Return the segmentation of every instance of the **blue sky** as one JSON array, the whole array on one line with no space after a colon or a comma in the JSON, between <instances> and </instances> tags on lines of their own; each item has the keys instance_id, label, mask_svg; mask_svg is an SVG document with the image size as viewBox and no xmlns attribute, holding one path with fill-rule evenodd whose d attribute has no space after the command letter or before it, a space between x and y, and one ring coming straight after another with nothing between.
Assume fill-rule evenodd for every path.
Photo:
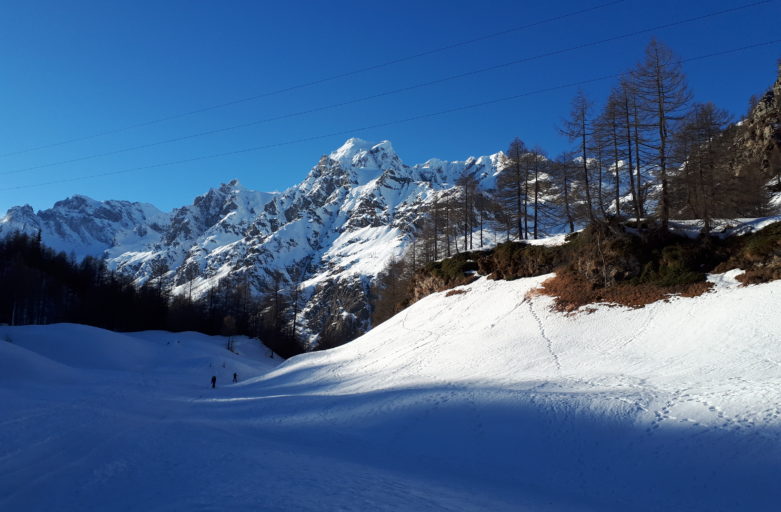
<instances>
[{"instance_id":1,"label":"blue sky","mask_svg":"<svg viewBox=\"0 0 781 512\"><path fill-rule=\"evenodd\" d=\"M233 178L256 190L281 190L300 181L316 161L352 135L374 141L389 139L405 163L418 163L433 157L452 160L496 152L517 136L554 154L567 148L567 141L558 134L557 124L567 113L575 89L558 90L416 121L363 130L358 128L628 70L640 58L651 34L644 34L329 110L129 152L71 163L17 172L21 170L325 106L586 43L745 4L753 1L624 1L594 11L324 83L113 134L12 155L6 154L142 123L336 75L609 2L605 0L545 2L495 1L429 1L364 2L136 1L131 2L0 0L0 156L0 202L0 212L25 202L40 210L70 195L149 202L165 210L190 203L195 196ZM781 43L684 65L697 101L712 101L740 117L752 94L763 92L775 79ZM779 38L780 1L654 32L684 59ZM36 185L335 133L344 133L267 149L187 163L42 186ZM599 103L609 93L611 80L586 85L583 90Z\"/></svg>"}]
</instances>

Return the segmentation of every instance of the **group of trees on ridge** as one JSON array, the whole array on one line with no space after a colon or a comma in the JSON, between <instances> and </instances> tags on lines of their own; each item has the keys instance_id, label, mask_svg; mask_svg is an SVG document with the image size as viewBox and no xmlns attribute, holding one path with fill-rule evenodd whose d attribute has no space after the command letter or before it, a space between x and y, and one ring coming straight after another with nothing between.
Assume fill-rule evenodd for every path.
<instances>
[{"instance_id":1,"label":"group of trees on ridge","mask_svg":"<svg viewBox=\"0 0 781 512\"><path fill-rule=\"evenodd\" d=\"M88 256L79 263L62 252L58 253L44 246L40 238L17 233L0 241L0 311L0 324L19 325L67 322L91 325L117 331L164 330L202 332L208 334L229 336L241 334L257 337L278 354L288 357L304 351L282 319L283 300L279 293L256 297L251 294L249 284L240 280L224 279L196 301L190 295L173 295L164 281L165 270L162 265L157 265L151 279L139 286L129 276L108 270L104 261Z\"/></svg>"},{"instance_id":2,"label":"group of trees on ridge","mask_svg":"<svg viewBox=\"0 0 781 512\"><path fill-rule=\"evenodd\" d=\"M646 49L644 59L624 75L612 89L600 111L580 90L573 99L569 117L561 122L560 132L572 142L571 150L551 158L541 147L530 148L516 137L505 152L505 160L494 189L481 188L472 168L467 168L456 182L456 187L436 193L428 205L427 215L419 222L407 257L416 268L454 253L472 250L500 240L525 240L576 229L594 221L620 219L655 225L667 230L671 219L700 219L704 234L711 232L713 220L768 215L772 181L781 187L781 165L766 162L766 155L758 154L743 162L732 157L738 125L731 124L730 114L711 103L694 103L679 60L663 43L653 39Z\"/></svg>"},{"instance_id":3,"label":"group of trees on ridge","mask_svg":"<svg viewBox=\"0 0 781 512\"><path fill-rule=\"evenodd\" d=\"M596 222L630 222L639 227L668 230L671 219L700 219L704 236L713 229L713 220L769 215L771 192L781 192L781 154L766 155L758 151L745 158L735 157L741 126L733 123L729 114L712 103L695 103L679 59L665 44L653 39L647 46L642 60L615 83L600 110L581 90L572 99L570 115L560 123L560 132L572 143L570 150L552 158L540 147L529 148L520 138L513 139L505 153L506 160L493 188L481 188L473 169L467 168L452 189L435 193L405 257L391 263L375 288L375 323L393 314L409 295L408 285L415 272L440 259L503 241L536 239L554 232L570 232ZM759 100L754 97L749 103L749 116Z\"/></svg>"}]
</instances>

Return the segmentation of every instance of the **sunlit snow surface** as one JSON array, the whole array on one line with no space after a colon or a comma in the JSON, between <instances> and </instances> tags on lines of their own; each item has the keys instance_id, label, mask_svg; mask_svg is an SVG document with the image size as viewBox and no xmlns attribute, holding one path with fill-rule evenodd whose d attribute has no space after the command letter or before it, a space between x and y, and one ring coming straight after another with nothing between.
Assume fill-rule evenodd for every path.
<instances>
[{"instance_id":1,"label":"sunlit snow surface","mask_svg":"<svg viewBox=\"0 0 781 512\"><path fill-rule=\"evenodd\" d=\"M481 279L455 295L434 294L340 349L296 357L279 366L257 342L240 340L236 356L224 349L224 338L164 333L116 334L84 326L0 327L0 510L182 510L511 511L778 510L781 494L781 282L740 287L733 272L711 277L716 290L695 299L676 298L635 310L605 306L568 316L550 311L551 299L532 292L545 277L500 282ZM217 390L208 388L212 374L219 376ZM230 384L233 371L239 372L240 383Z\"/></svg>"}]
</instances>

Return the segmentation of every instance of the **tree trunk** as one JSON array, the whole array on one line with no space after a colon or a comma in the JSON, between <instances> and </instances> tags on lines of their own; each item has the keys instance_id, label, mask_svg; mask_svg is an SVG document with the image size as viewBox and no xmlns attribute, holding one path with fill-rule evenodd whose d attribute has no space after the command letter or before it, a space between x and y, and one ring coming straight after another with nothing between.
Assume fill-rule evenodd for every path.
<instances>
[{"instance_id":1,"label":"tree trunk","mask_svg":"<svg viewBox=\"0 0 781 512\"><path fill-rule=\"evenodd\" d=\"M635 188L634 172L632 146L631 127L629 105L629 100L625 93L624 98L625 126L626 130L627 155L628 159L628 172L632 199L633 207L638 226L640 221L640 212L638 198L638 194Z\"/></svg>"},{"instance_id":2,"label":"tree trunk","mask_svg":"<svg viewBox=\"0 0 781 512\"><path fill-rule=\"evenodd\" d=\"M583 178L587 204L589 219L592 223L595 219L594 218L593 205L590 192L589 173L587 158L587 138L585 112L582 121L582 130L581 145L583 169Z\"/></svg>"}]
</instances>

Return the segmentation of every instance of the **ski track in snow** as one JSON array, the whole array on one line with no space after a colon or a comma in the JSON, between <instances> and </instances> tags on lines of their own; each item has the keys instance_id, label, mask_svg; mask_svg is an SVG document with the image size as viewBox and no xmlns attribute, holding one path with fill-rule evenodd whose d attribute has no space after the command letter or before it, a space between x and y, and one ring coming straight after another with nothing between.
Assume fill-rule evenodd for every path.
<instances>
[{"instance_id":1,"label":"ski track in snow","mask_svg":"<svg viewBox=\"0 0 781 512\"><path fill-rule=\"evenodd\" d=\"M546 335L544 326L538 314L535 312L532 300L524 299L527 303L530 314L531 314L538 326L540 335L546 343L547 350L550 354L556 368L557 373L561 374L562 369L559 358L553 347L553 341Z\"/></svg>"}]
</instances>

